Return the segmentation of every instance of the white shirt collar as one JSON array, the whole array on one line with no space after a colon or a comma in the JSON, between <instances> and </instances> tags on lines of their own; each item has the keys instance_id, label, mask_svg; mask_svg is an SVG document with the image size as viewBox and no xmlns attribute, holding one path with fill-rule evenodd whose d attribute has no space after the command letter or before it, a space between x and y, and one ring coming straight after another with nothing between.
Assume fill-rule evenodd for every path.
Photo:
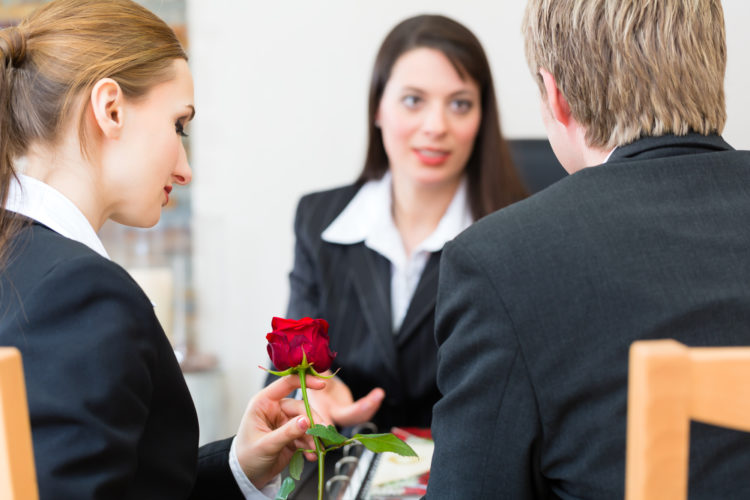
<instances>
[{"instance_id":1,"label":"white shirt collar","mask_svg":"<svg viewBox=\"0 0 750 500\"><path fill-rule=\"evenodd\" d=\"M11 180L8 199L5 206L6 209L30 218L48 227L63 236L81 243L108 259L110 259L101 241L92 226L75 204L58 191L47 184L29 176L19 174L17 179Z\"/></svg>"},{"instance_id":2,"label":"white shirt collar","mask_svg":"<svg viewBox=\"0 0 750 500\"><path fill-rule=\"evenodd\" d=\"M351 244L362 242L368 247L380 253L396 265L401 265L406 258L402 242L391 215L392 199L392 178L389 171L381 179L366 182L341 213L322 233L322 239L328 242L342 244ZM468 201L467 182L464 178L446 211L435 230L414 250L414 254L421 251L434 252L442 249L445 243L452 239L472 224L473 219Z\"/></svg>"},{"instance_id":3,"label":"white shirt collar","mask_svg":"<svg viewBox=\"0 0 750 500\"><path fill-rule=\"evenodd\" d=\"M615 146L608 154L602 163L602 164L607 163L614 152L617 148L617 146Z\"/></svg>"}]
</instances>

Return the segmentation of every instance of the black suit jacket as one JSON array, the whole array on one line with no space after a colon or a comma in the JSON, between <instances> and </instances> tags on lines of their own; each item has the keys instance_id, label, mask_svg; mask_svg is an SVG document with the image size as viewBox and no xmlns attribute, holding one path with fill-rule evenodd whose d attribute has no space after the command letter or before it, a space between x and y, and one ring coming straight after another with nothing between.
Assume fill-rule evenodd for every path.
<instances>
[{"instance_id":1,"label":"black suit jacket","mask_svg":"<svg viewBox=\"0 0 750 500\"><path fill-rule=\"evenodd\" d=\"M197 418L192 401L172 349L157 320L149 300L124 269L77 242L63 237L40 224L26 220L27 226L14 238L11 258L0 274L0 345L15 346L21 351L30 413L36 470L41 498L136 499L242 498L228 465L229 439L204 447L199 460Z\"/></svg>"},{"instance_id":2,"label":"black suit jacket","mask_svg":"<svg viewBox=\"0 0 750 500\"><path fill-rule=\"evenodd\" d=\"M674 338L690 346L750 345L750 152L733 151L718 135L647 138L616 150L608 163L573 174L532 197L484 218L444 248L437 305L436 336L439 347L438 383L443 396L434 409L433 432L436 442L427 498L432 499L623 498L624 489L628 348L637 339ZM691 427L690 498L750 498L750 434L695 424Z\"/></svg>"},{"instance_id":3,"label":"black suit jacket","mask_svg":"<svg viewBox=\"0 0 750 500\"><path fill-rule=\"evenodd\" d=\"M295 221L296 242L294 267L290 275L290 294L288 317L296 319L307 316L323 318L328 321L332 349L338 353L332 369L342 368L338 376L348 384L355 399L363 396L376 386L385 388L386 398L374 419L380 430L389 430L391 426L430 426L432 407L439 397L436 384L436 347L434 339L434 308L438 282L439 252L432 255L426 266L399 331L394 335L391 324L390 264L388 260L362 243L346 245L328 243L321 239L321 233L343 210L359 189L359 184L304 196L299 203Z\"/></svg>"}]
</instances>

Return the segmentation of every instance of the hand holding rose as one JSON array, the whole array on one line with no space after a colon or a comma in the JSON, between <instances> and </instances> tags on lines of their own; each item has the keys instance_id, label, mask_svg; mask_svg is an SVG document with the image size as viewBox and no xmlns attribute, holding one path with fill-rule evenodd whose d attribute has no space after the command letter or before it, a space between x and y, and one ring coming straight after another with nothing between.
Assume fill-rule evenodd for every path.
<instances>
[{"instance_id":1,"label":"hand holding rose","mask_svg":"<svg viewBox=\"0 0 750 500\"><path fill-rule=\"evenodd\" d=\"M262 390L251 399L242 418L235 443L237 456L243 470L252 483L260 489L285 468L297 448L310 449L314 448L313 437L305 434L310 424L303 401L285 398L289 393L301 385L298 376L287 376L275 381ZM308 375L306 385L312 389L323 389L327 382ZM307 460L315 460L315 454L308 453ZM326 420L316 415L317 420L322 422Z\"/></svg>"}]
</instances>

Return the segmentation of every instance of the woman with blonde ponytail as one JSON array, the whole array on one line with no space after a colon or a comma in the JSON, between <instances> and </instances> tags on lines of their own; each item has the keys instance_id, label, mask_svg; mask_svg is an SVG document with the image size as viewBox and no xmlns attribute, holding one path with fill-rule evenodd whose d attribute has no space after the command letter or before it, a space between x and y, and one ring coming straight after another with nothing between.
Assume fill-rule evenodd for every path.
<instances>
[{"instance_id":1,"label":"woman with blonde ponytail","mask_svg":"<svg viewBox=\"0 0 750 500\"><path fill-rule=\"evenodd\" d=\"M0 288L0 345L18 347L23 358L40 498L113 499L266 498L258 488L279 488L273 480L286 465L295 446L312 448L302 402L284 399L296 386L294 380L282 379L260 392L248 406L236 436L198 449L198 426L195 410L173 351L145 294L123 269L110 260L96 233L107 219L141 228L156 224L174 186L188 183L192 177L181 138L194 113L193 86L186 55L172 30L154 14L130 0L55 0L39 9L17 27L0 30ZM310 379L313 389L325 385Z\"/></svg>"}]
</instances>

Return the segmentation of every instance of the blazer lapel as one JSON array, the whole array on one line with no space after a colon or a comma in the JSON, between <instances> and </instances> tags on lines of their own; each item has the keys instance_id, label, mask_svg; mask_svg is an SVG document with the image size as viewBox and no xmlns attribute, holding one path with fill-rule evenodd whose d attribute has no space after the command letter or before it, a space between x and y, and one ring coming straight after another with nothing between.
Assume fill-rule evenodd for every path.
<instances>
[{"instance_id":1,"label":"blazer lapel","mask_svg":"<svg viewBox=\"0 0 750 500\"><path fill-rule=\"evenodd\" d=\"M435 307L438 283L439 271L440 252L435 252L430 257L426 265L411 301L403 322L396 339L397 343L401 344L413 334L418 328L424 319Z\"/></svg>"},{"instance_id":2,"label":"blazer lapel","mask_svg":"<svg viewBox=\"0 0 750 500\"><path fill-rule=\"evenodd\" d=\"M390 285L390 262L376 252L366 247L362 243L351 247L351 278L361 304L362 313L372 333L377 338L377 344L382 348L387 368L394 376L398 377L398 370L396 362L397 354L391 326Z\"/></svg>"}]
</instances>

